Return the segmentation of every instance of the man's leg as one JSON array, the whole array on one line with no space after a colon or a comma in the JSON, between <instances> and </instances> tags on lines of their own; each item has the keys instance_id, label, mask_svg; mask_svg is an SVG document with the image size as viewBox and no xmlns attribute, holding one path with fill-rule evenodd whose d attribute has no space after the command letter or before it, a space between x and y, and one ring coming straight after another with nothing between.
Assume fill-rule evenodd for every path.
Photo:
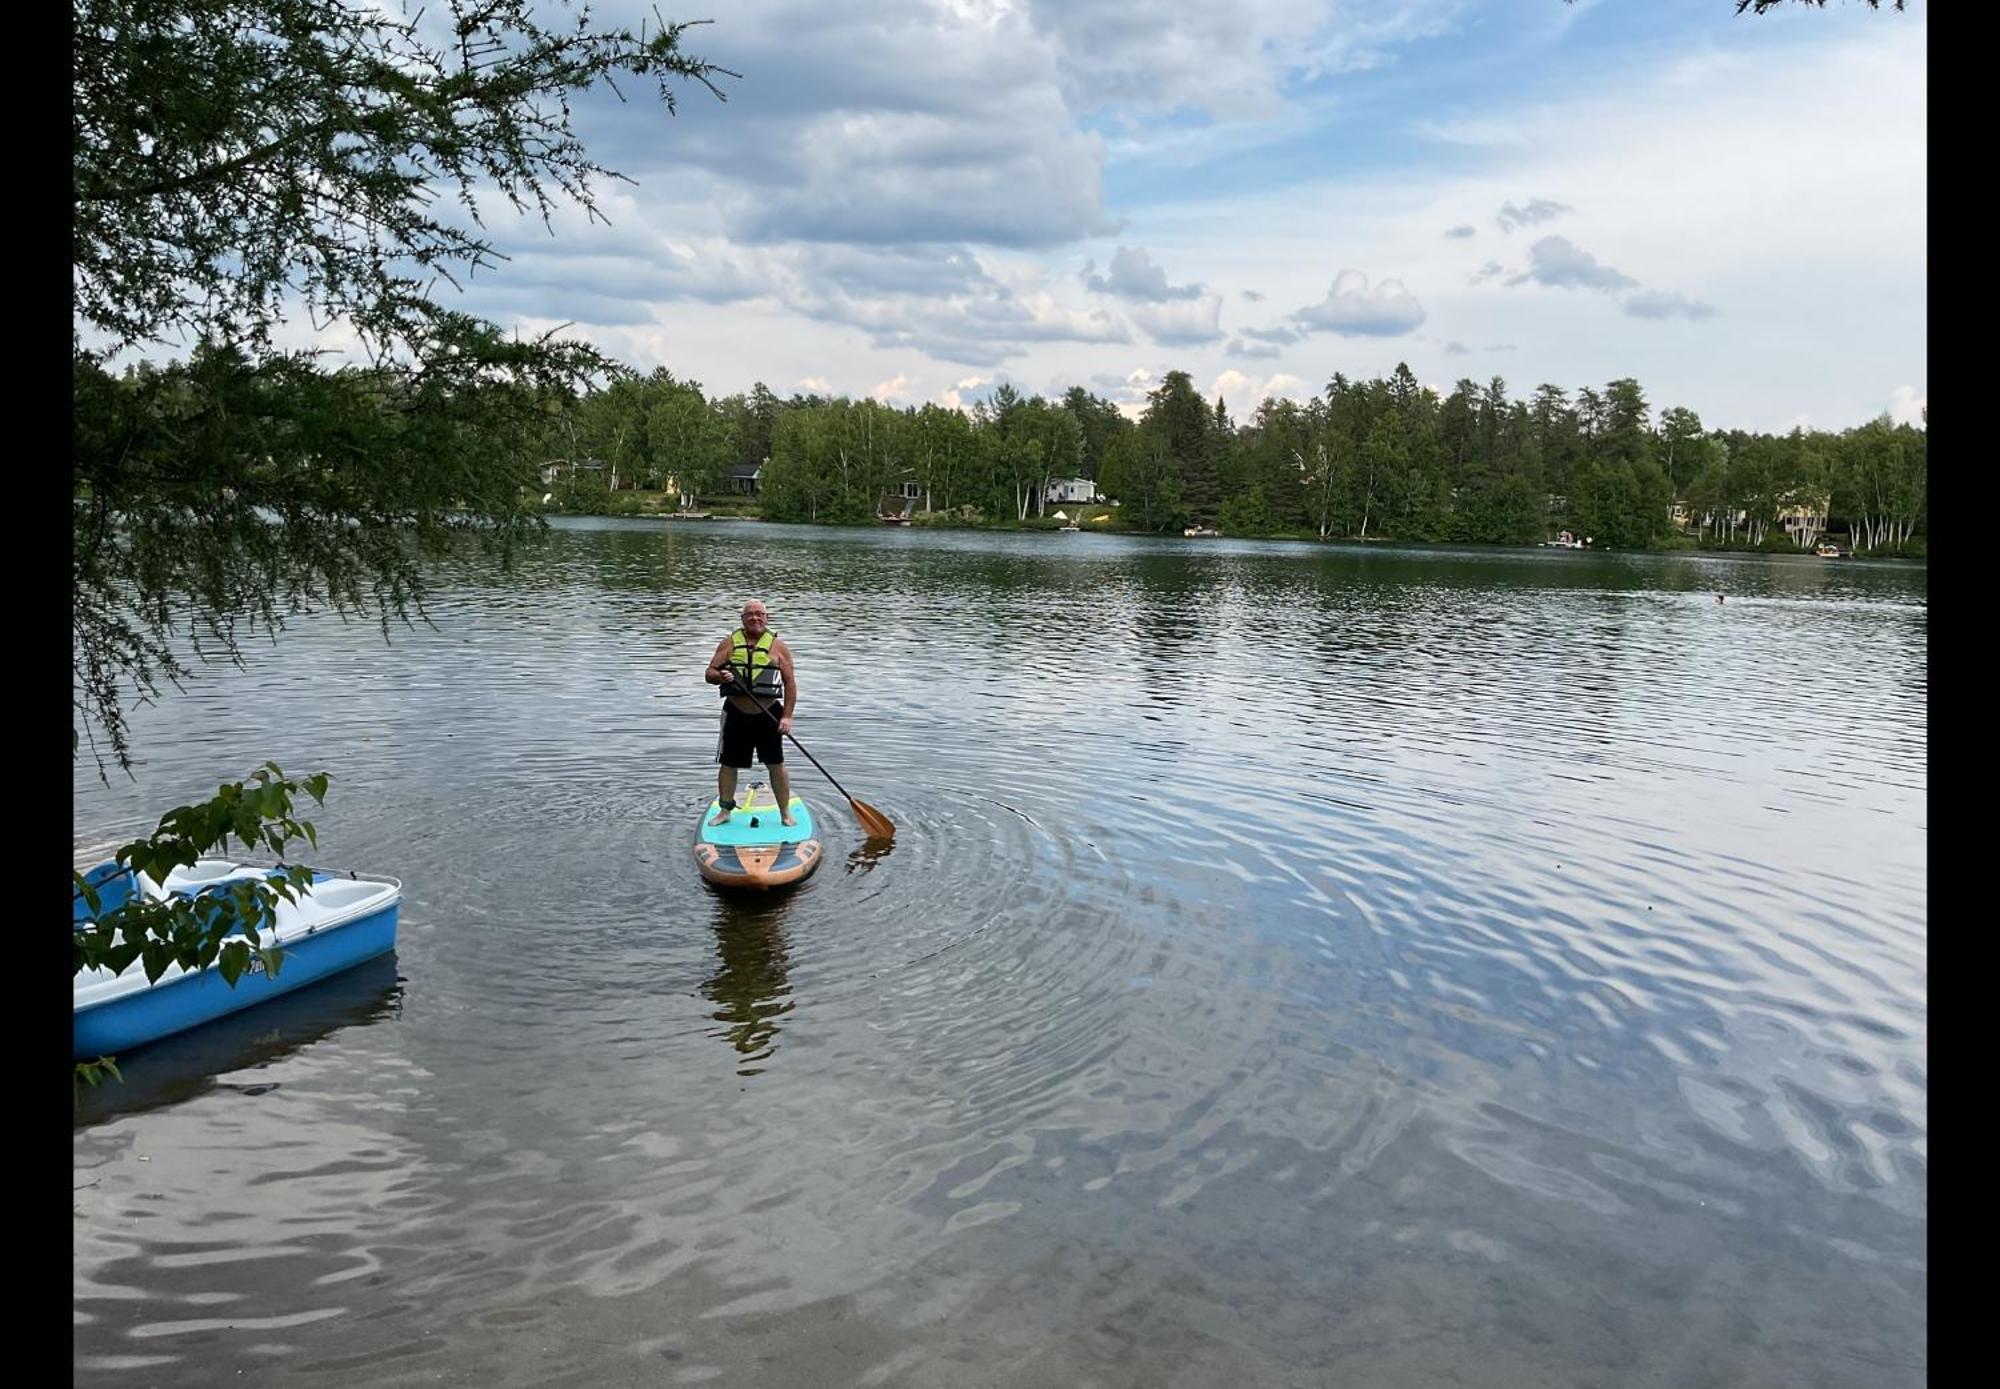
<instances>
[{"instance_id":1,"label":"man's leg","mask_svg":"<svg viewBox=\"0 0 2000 1389\"><path fill-rule=\"evenodd\" d=\"M773 765L768 765L772 786L781 809L781 823L786 826L793 826L795 822L789 807L791 796L788 769L783 762Z\"/></svg>"},{"instance_id":2,"label":"man's leg","mask_svg":"<svg viewBox=\"0 0 2000 1389\"><path fill-rule=\"evenodd\" d=\"M721 765L718 769L718 799L720 806L717 815L707 823L718 826L728 822L732 810L738 769L727 765Z\"/></svg>"},{"instance_id":3,"label":"man's leg","mask_svg":"<svg viewBox=\"0 0 2000 1389\"><path fill-rule=\"evenodd\" d=\"M740 746L741 733L725 702L717 753L718 767L718 813L707 823L717 826L727 823L733 808L739 768L731 763L739 760L747 767L749 759L747 747Z\"/></svg>"}]
</instances>

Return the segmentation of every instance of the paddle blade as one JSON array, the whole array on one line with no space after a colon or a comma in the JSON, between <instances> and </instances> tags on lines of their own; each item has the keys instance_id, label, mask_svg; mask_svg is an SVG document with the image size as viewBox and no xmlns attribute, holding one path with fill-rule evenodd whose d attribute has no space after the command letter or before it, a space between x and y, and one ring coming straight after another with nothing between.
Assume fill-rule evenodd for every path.
<instances>
[{"instance_id":1,"label":"paddle blade","mask_svg":"<svg viewBox=\"0 0 2000 1389\"><path fill-rule=\"evenodd\" d=\"M892 822L879 810L857 799L850 797L850 804L867 836L872 839L893 839L896 831Z\"/></svg>"}]
</instances>

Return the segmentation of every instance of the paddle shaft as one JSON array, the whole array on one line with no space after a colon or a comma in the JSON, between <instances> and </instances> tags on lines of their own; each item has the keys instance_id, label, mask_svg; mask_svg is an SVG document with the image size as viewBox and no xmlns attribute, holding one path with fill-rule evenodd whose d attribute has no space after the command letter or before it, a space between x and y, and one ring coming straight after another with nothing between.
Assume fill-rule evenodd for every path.
<instances>
[{"instance_id":1,"label":"paddle shaft","mask_svg":"<svg viewBox=\"0 0 2000 1389\"><path fill-rule=\"evenodd\" d=\"M859 804L857 798L846 792L844 788L790 732L780 728L786 738L821 772L840 794L852 803ZM783 723L771 706L762 701L736 674L732 667L732 682L768 716L775 722Z\"/></svg>"}]
</instances>

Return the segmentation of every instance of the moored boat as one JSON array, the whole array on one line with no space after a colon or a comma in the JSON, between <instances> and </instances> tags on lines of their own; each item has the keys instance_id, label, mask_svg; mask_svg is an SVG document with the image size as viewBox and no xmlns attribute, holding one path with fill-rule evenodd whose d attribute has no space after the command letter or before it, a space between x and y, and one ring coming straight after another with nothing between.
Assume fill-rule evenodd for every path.
<instances>
[{"instance_id":1,"label":"moored boat","mask_svg":"<svg viewBox=\"0 0 2000 1389\"><path fill-rule=\"evenodd\" d=\"M276 974L264 971L257 962L231 986L216 968L189 971L173 965L151 984L137 961L118 974L99 967L77 973L73 980L73 1058L80 1060L120 1053L286 994L394 950L402 887L396 879L317 871L297 902L279 901L272 925L259 931L265 942L277 944L283 953ZM101 864L85 876L99 895L97 914L73 891L73 929L141 894L158 898L171 894L194 897L227 884L280 871L215 858L172 872L162 884L113 863Z\"/></svg>"}]
</instances>

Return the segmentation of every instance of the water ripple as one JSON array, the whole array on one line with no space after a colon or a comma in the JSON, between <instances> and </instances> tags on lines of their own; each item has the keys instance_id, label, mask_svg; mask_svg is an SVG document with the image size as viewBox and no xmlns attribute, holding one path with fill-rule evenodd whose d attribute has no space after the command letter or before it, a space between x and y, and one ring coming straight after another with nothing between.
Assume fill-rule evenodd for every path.
<instances>
[{"instance_id":1,"label":"water ripple","mask_svg":"<svg viewBox=\"0 0 2000 1389\"><path fill-rule=\"evenodd\" d=\"M209 1383L239 1367L323 1382L727 1381L755 1362L769 1383L1294 1382L1734 1380L1869 1385L1922 1379L1927 1159L1926 644L1920 570L1720 557L1566 556L631 523L566 524L510 576L470 559L442 572L429 626L393 638L314 621L134 723L146 761L137 788L77 778L78 862L256 760L334 770L321 858L404 876L410 892L395 960L130 1059L128 1087L85 1100L75 1140L77 1372L105 1382ZM893 846L865 844L843 800L799 757L793 775L824 824L831 863L795 893L743 902L705 887L687 849L711 788L716 705L697 672L750 586L800 655L800 736L830 771L901 827Z\"/></svg>"}]
</instances>

